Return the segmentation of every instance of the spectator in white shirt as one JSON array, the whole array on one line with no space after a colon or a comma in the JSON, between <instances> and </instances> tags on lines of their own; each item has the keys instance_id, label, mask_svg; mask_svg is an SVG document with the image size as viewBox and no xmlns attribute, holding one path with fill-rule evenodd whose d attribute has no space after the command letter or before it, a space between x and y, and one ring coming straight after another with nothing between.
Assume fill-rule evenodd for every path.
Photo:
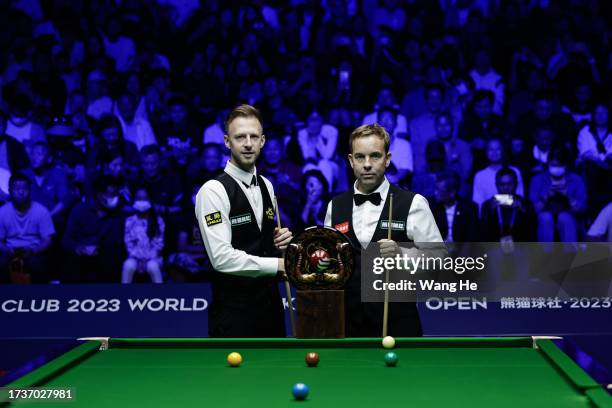
<instances>
[{"instance_id":1,"label":"spectator in white shirt","mask_svg":"<svg viewBox=\"0 0 612 408\"><path fill-rule=\"evenodd\" d=\"M363 118L362 125L380 123L379 112L381 109L388 108L398 109L399 107L396 102L396 99L392 89L389 87L382 87L379 92L377 102L374 107L375 111L368 114ZM407 118L402 114L398 112L397 118L397 122L395 130L395 134L401 133L406 135L408 131Z\"/></svg>"},{"instance_id":2,"label":"spectator in white shirt","mask_svg":"<svg viewBox=\"0 0 612 408\"><path fill-rule=\"evenodd\" d=\"M322 117L317 111L313 111L309 116L307 120L306 127L298 130L298 141L303 158L307 165L304 169L304 171L316 168L322 172L327 180L330 187L335 185L334 182L338 178L339 166L334 162L334 158L338 139L338 132L337 128L329 124L325 124Z\"/></svg>"},{"instance_id":3,"label":"spectator in white shirt","mask_svg":"<svg viewBox=\"0 0 612 408\"><path fill-rule=\"evenodd\" d=\"M492 68L489 53L482 48L476 55L474 68L470 72L470 76L474 81L476 86L476 90L483 89L490 90L495 94L495 98L493 110L497 115L502 115L505 99L505 86L503 82L503 79L499 73Z\"/></svg>"},{"instance_id":4,"label":"spectator in white shirt","mask_svg":"<svg viewBox=\"0 0 612 408\"><path fill-rule=\"evenodd\" d=\"M88 101L87 114L97 120L105 113L112 113L113 103L112 99L108 96L107 83L107 79L104 73L98 70L94 70L88 75L87 82L87 97Z\"/></svg>"},{"instance_id":5,"label":"spectator in white shirt","mask_svg":"<svg viewBox=\"0 0 612 408\"><path fill-rule=\"evenodd\" d=\"M10 109L5 131L6 135L10 136L22 143L29 152L34 144L39 141L46 141L44 129L32 120L32 101L26 95L18 94L10 102Z\"/></svg>"},{"instance_id":6,"label":"spectator in white shirt","mask_svg":"<svg viewBox=\"0 0 612 408\"><path fill-rule=\"evenodd\" d=\"M136 53L134 41L121 33L122 29L121 24L117 16L111 16L108 21L106 27L106 35L104 38L104 46L107 55L115 61L115 67L116 71L122 73L126 72L132 67Z\"/></svg>"},{"instance_id":7,"label":"spectator in white shirt","mask_svg":"<svg viewBox=\"0 0 612 408\"><path fill-rule=\"evenodd\" d=\"M479 207L487 200L493 197L498 192L495 180L496 174L503 166L503 146L500 139L490 139L487 144L486 154L489 165L484 169L476 173L473 184L473 200ZM517 174L517 185L516 194L524 197L524 192L523 181L521 173L515 166L507 166Z\"/></svg>"},{"instance_id":8,"label":"spectator in white shirt","mask_svg":"<svg viewBox=\"0 0 612 408\"><path fill-rule=\"evenodd\" d=\"M132 141L140 151L144 146L157 143L154 133L151 126L147 120L141 117L135 116L136 108L136 101L133 95L125 92L118 100L117 106L119 113L118 118L121 124L125 140Z\"/></svg>"},{"instance_id":9,"label":"spectator in white shirt","mask_svg":"<svg viewBox=\"0 0 612 408\"><path fill-rule=\"evenodd\" d=\"M593 111L593 119L592 124L583 127L579 132L577 141L578 147L578 154L580 162L588 160L597 164L612 163L612 129L610 122L609 108L604 102L598 102Z\"/></svg>"},{"instance_id":10,"label":"spectator in white shirt","mask_svg":"<svg viewBox=\"0 0 612 408\"><path fill-rule=\"evenodd\" d=\"M612 201L605 207L604 207L590 227L587 234L587 240L592 241L601 241L612 242Z\"/></svg>"},{"instance_id":11,"label":"spectator in white shirt","mask_svg":"<svg viewBox=\"0 0 612 408\"><path fill-rule=\"evenodd\" d=\"M549 153L555 139L555 135L553 129L545 124L536 128L534 136L534 144L532 152L533 165L531 173L536 174L546 170L547 166Z\"/></svg>"},{"instance_id":12,"label":"spectator in white shirt","mask_svg":"<svg viewBox=\"0 0 612 408\"><path fill-rule=\"evenodd\" d=\"M391 154L391 164L387 171L386 176L392 184L404 184L405 179L413 170L413 156L410 142L394 134L397 123L397 118L398 114L396 110L392 109L383 109L379 111L380 125L386 129L390 136L390 146L389 150Z\"/></svg>"}]
</instances>

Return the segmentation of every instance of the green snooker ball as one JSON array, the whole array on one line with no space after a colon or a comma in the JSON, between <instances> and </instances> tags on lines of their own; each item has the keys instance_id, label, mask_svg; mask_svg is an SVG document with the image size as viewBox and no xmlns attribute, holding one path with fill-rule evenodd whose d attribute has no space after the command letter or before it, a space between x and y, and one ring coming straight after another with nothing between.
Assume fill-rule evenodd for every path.
<instances>
[{"instance_id":1,"label":"green snooker ball","mask_svg":"<svg viewBox=\"0 0 612 408\"><path fill-rule=\"evenodd\" d=\"M387 366L395 366L397 363L399 359L398 355L394 352L387 352L384 357L384 360Z\"/></svg>"}]
</instances>

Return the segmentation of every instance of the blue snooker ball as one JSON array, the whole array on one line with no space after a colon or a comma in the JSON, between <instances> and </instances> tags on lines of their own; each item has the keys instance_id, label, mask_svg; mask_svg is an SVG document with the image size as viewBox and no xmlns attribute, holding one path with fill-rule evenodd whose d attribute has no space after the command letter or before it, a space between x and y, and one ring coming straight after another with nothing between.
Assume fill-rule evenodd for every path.
<instances>
[{"instance_id":1,"label":"blue snooker ball","mask_svg":"<svg viewBox=\"0 0 612 408\"><path fill-rule=\"evenodd\" d=\"M302 400L306 399L307 395L308 395L309 389L307 385L303 383L297 383L293 385L292 392L293 395L296 400Z\"/></svg>"}]
</instances>

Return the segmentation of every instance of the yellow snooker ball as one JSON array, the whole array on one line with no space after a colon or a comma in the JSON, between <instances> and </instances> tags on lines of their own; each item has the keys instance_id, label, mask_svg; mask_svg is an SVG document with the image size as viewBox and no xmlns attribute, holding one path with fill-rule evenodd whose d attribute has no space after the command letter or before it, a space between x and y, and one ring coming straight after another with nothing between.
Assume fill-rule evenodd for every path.
<instances>
[{"instance_id":1,"label":"yellow snooker ball","mask_svg":"<svg viewBox=\"0 0 612 408\"><path fill-rule=\"evenodd\" d=\"M241 355L240 354L236 352L231 352L227 357L227 361L231 367L239 367L243 360Z\"/></svg>"}]
</instances>

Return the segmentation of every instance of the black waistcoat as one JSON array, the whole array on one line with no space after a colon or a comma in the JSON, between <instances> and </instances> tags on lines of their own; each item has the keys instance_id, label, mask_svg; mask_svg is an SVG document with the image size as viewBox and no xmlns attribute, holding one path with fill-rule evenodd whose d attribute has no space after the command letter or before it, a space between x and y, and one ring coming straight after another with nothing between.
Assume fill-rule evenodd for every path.
<instances>
[{"instance_id":1,"label":"black waistcoat","mask_svg":"<svg viewBox=\"0 0 612 408\"><path fill-rule=\"evenodd\" d=\"M362 247L355 233L352 220L353 216L353 194L352 190L333 198L332 203L331 226L339 230L347 236L355 251L354 269L351 277L345 287L345 308L347 327L347 335L353 337L378 337L382 334L383 303L361 302L361 257ZM389 303L389 334L395 336L418 336L422 334L418 314L415 303ZM399 243L409 243L406 233L406 221L415 194L390 185L389 193L393 193L393 199L392 220L395 227L391 229L391 239ZM368 247L379 240L388 238L387 220L389 209L389 194L388 194L374 232Z\"/></svg>"},{"instance_id":2,"label":"black waistcoat","mask_svg":"<svg viewBox=\"0 0 612 408\"><path fill-rule=\"evenodd\" d=\"M253 210L245 194L237 182L228 174L224 172L216 178L225 187L231 206L229 216L232 232L231 244L233 248L244 251L251 255L266 257L273 257L278 256L278 252L275 248L273 243L274 221L274 211L271 197L261 176L258 176L258 181L261 191L263 203L263 211L262 226L260 230ZM231 301L234 306L258 302L258 296L257 289L276 284L276 279L272 277L255 278L238 276L214 271L212 280L213 302L221 302L230 301L226 297L231 296Z\"/></svg>"}]
</instances>

